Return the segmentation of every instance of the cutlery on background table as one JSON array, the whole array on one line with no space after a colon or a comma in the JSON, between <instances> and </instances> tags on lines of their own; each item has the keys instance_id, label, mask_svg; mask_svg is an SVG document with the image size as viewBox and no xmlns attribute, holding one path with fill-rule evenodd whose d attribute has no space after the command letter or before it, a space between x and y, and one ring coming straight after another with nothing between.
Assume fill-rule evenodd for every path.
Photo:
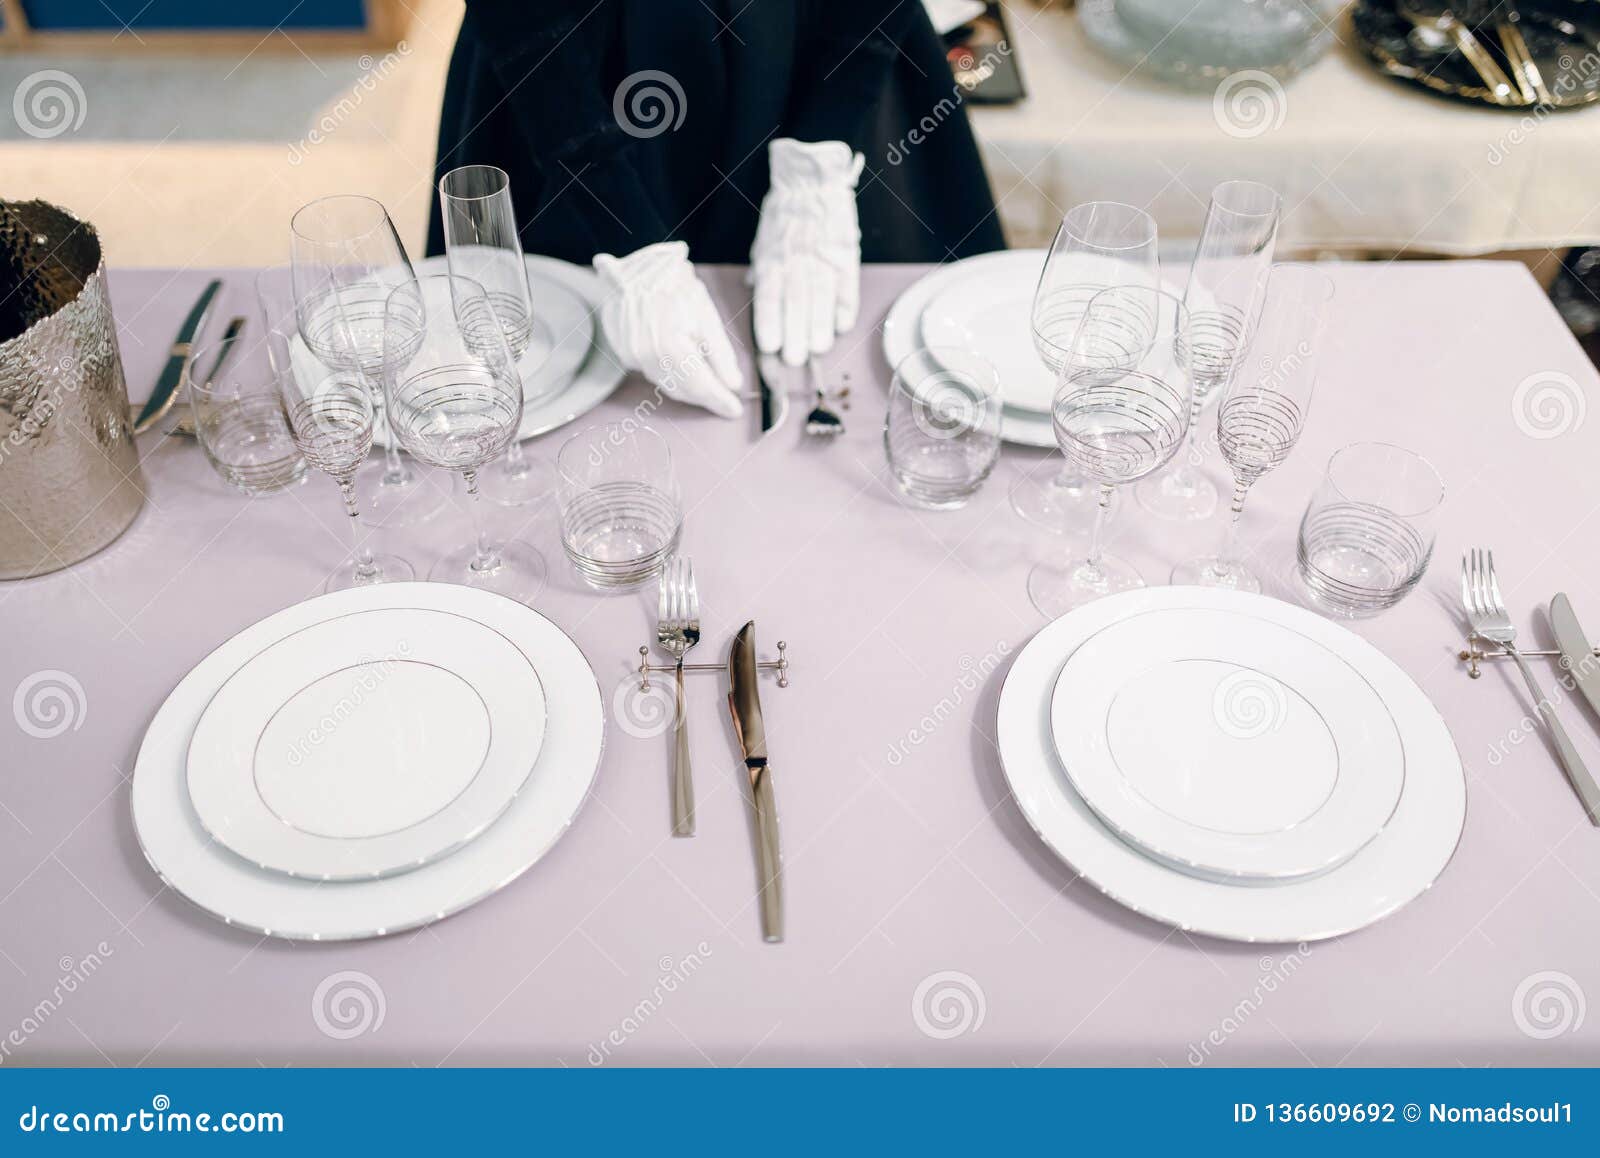
<instances>
[{"instance_id":1,"label":"cutlery on background table","mask_svg":"<svg viewBox=\"0 0 1600 1158\"><path fill-rule=\"evenodd\" d=\"M675 659L675 752L672 787L672 830L674 836L693 836L695 832L695 804L686 723L686 702L684 682L684 664L686 653L700 641L699 601L691 561L683 555L672 555L663 563L659 583L658 616L658 644Z\"/></svg>"},{"instance_id":2,"label":"cutlery on background table","mask_svg":"<svg viewBox=\"0 0 1600 1158\"><path fill-rule=\"evenodd\" d=\"M1467 25L1461 21L1449 7L1429 0L1399 0L1398 12L1426 34L1435 33L1451 39L1456 48L1468 61L1500 104L1514 104L1512 82Z\"/></svg>"},{"instance_id":3,"label":"cutlery on background table","mask_svg":"<svg viewBox=\"0 0 1600 1158\"><path fill-rule=\"evenodd\" d=\"M785 934L778 819L771 777L758 684L759 669L755 646L753 620L741 627L731 646L728 662L730 711L750 780L755 817L755 836L761 918L764 939L769 942L781 942Z\"/></svg>"},{"instance_id":4,"label":"cutlery on background table","mask_svg":"<svg viewBox=\"0 0 1600 1158\"><path fill-rule=\"evenodd\" d=\"M148 399L133 423L134 434L143 433L168 412L176 398L193 340L204 326L215 298L222 285L221 279L213 279L206 286L186 317L170 349L169 356Z\"/></svg>"},{"instance_id":5,"label":"cutlery on background table","mask_svg":"<svg viewBox=\"0 0 1600 1158\"><path fill-rule=\"evenodd\" d=\"M1482 638L1499 645L1514 659L1551 737L1566 776L1579 797L1592 824L1600 827L1600 785L1586 767L1556 715L1553 706L1543 693L1527 661L1515 645L1517 632L1505 607L1495 573L1492 552L1474 547L1462 560L1462 600L1472 631Z\"/></svg>"},{"instance_id":6,"label":"cutlery on background table","mask_svg":"<svg viewBox=\"0 0 1600 1158\"><path fill-rule=\"evenodd\" d=\"M211 366L199 380L208 384L213 380L226 364L239 337L246 325L246 319L242 315L231 318L219 344L218 352ZM168 436L195 437L197 433L193 414L191 410L177 417L173 426L166 432Z\"/></svg>"},{"instance_id":7,"label":"cutlery on background table","mask_svg":"<svg viewBox=\"0 0 1600 1158\"><path fill-rule=\"evenodd\" d=\"M1549 106L1556 103L1549 89L1520 29L1521 15L1514 4L1505 4L1496 25L1496 29L1503 51L1512 68L1514 77L1525 103Z\"/></svg>"}]
</instances>

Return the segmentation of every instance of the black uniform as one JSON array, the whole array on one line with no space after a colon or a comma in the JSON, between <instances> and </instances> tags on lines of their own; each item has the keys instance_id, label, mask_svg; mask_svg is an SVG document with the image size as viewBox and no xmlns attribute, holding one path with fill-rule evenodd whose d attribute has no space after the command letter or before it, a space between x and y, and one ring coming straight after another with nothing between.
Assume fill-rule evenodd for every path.
<instances>
[{"instance_id":1,"label":"black uniform","mask_svg":"<svg viewBox=\"0 0 1600 1158\"><path fill-rule=\"evenodd\" d=\"M526 250L586 264L598 252L625 254L660 240L686 240L695 262L746 262L768 181L767 142L776 137L845 141L866 157L857 197L865 261L937 262L1005 247L989 188L943 50L918 0L584 0L469 0L444 96L436 177L462 164L496 164L509 173ZM443 252L442 227L435 203L428 250ZM919 123L925 131L920 142L907 149L908 135Z\"/></svg>"}]
</instances>

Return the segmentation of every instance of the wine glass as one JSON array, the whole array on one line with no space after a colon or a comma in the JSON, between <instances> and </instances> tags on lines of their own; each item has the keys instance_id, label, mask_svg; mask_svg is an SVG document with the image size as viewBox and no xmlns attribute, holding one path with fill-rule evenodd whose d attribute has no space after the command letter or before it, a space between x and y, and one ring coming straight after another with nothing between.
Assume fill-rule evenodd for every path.
<instances>
[{"instance_id":1,"label":"wine glass","mask_svg":"<svg viewBox=\"0 0 1600 1158\"><path fill-rule=\"evenodd\" d=\"M1267 276L1271 269L1281 212L1280 197L1268 186L1251 181L1233 180L1220 183L1213 191L1183 299L1191 320L1194 392L1188 445L1174 469L1143 481L1134 491L1141 505L1159 517L1177 520L1199 520L1213 514L1218 501L1217 488L1200 469L1204 451L1197 441L1200 415L1208 401L1226 386L1236 362L1248 344L1261 309Z\"/></svg>"},{"instance_id":2,"label":"wine glass","mask_svg":"<svg viewBox=\"0 0 1600 1158\"><path fill-rule=\"evenodd\" d=\"M502 328L512 358L525 384L553 348L548 329L536 318L507 175L502 169L487 165L471 165L454 168L440 179L439 192L449 273L470 278L482 285ZM554 483L550 473L525 455L520 439L514 437L503 459L479 474L480 491L493 501L510 506L525 505L549 494Z\"/></svg>"},{"instance_id":3,"label":"wine glass","mask_svg":"<svg viewBox=\"0 0 1600 1158\"><path fill-rule=\"evenodd\" d=\"M1298 441L1311 407L1329 302L1333 299L1333 282L1324 272L1305 265L1279 265L1267 280L1267 297L1253 341L1234 371L1234 378L1217 409L1217 441L1233 475L1233 513L1220 552L1178 564L1172 571L1172 582L1205 587L1227 587L1237 591L1261 591L1261 581L1239 557L1239 519L1252 486L1266 473L1279 467Z\"/></svg>"},{"instance_id":4,"label":"wine glass","mask_svg":"<svg viewBox=\"0 0 1600 1158\"><path fill-rule=\"evenodd\" d=\"M447 554L430 570L429 579L487 589L527 603L543 589L546 571L542 555L532 545L516 540L492 542L484 520L477 476L482 466L504 452L520 425L523 402L522 387L499 321L482 286L470 279L442 273L400 284L392 291L384 309L383 342L384 377L391 428L408 453L430 465L459 472L465 484L475 529L475 541ZM434 308L423 307L429 297Z\"/></svg>"},{"instance_id":5,"label":"wine glass","mask_svg":"<svg viewBox=\"0 0 1600 1158\"><path fill-rule=\"evenodd\" d=\"M1131 564L1102 554L1104 516L1116 486L1147 476L1170 460L1187 433L1193 389L1189 350L1189 319L1182 301L1170 294L1146 287L1118 286L1103 290L1090 301L1059 377L1051 415L1056 439L1069 464L1098 487L1098 502L1087 555L1061 564L1040 564L1029 573L1028 592L1036 607L1051 619L1102 595L1143 586L1143 580Z\"/></svg>"},{"instance_id":6,"label":"wine glass","mask_svg":"<svg viewBox=\"0 0 1600 1158\"><path fill-rule=\"evenodd\" d=\"M1156 224L1147 212L1117 202L1089 202L1075 206L1065 214L1047 256L1035 294L1031 314L1031 331L1036 352L1050 373L1058 378L1071 351L1076 331L1091 299L1101 290L1113 286L1160 287ZM1087 520L1088 506L1098 496L1094 488L1067 463L1057 468L1047 459L1025 473L1010 489L1011 506L1023 519L1064 534Z\"/></svg>"},{"instance_id":7,"label":"wine glass","mask_svg":"<svg viewBox=\"0 0 1600 1158\"><path fill-rule=\"evenodd\" d=\"M293 333L268 329L268 343L281 407L294 439L306 461L334 479L343 498L351 537L351 556L330 574L322 589L327 592L415 578L413 568L405 559L393 554L376 554L358 526L360 510L355 485L355 475L370 453L376 412L370 391L358 376L328 371L310 358L295 359L292 352Z\"/></svg>"},{"instance_id":8,"label":"wine glass","mask_svg":"<svg viewBox=\"0 0 1600 1158\"><path fill-rule=\"evenodd\" d=\"M304 344L319 361L336 370L358 374L371 392L376 406L383 406L384 304L394 287L417 281L406 251L383 205L370 197L341 194L314 200L297 211L291 222L291 272L299 331ZM391 424L382 461L363 471L356 482L362 496L363 522L386 527L415 525L433 517L448 498L403 460Z\"/></svg>"}]
</instances>

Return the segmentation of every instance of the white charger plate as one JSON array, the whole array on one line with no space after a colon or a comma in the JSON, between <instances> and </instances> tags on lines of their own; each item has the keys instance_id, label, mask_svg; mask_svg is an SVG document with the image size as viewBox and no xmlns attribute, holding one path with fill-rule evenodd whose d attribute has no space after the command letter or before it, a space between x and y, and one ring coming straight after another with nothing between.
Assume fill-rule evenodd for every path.
<instances>
[{"instance_id":1,"label":"white charger plate","mask_svg":"<svg viewBox=\"0 0 1600 1158\"><path fill-rule=\"evenodd\" d=\"M1048 846L1090 883L1128 908L1182 929L1225 939L1252 942L1300 942L1338 936L1385 918L1426 890L1448 864L1460 839L1467 796L1459 756L1444 721L1419 687L1392 661L1352 632L1300 608L1262 596L1189 587L1165 587L1127 592L1099 599L1045 626L1017 655L1002 688L997 717L997 742L1004 773L1024 816ZM1069 655L1096 632L1128 616L1164 608L1215 608L1279 622L1326 646L1360 673L1384 701L1405 746L1406 778L1400 801L1384 830L1345 863L1323 874L1279 885L1255 887L1229 884L1183 873L1146 855L1106 827L1073 788L1055 751L1050 716L1054 684Z\"/></svg>"},{"instance_id":2,"label":"white charger plate","mask_svg":"<svg viewBox=\"0 0 1600 1158\"><path fill-rule=\"evenodd\" d=\"M368 879L411 870L449 854L477 836L508 807L534 768L546 725L544 690L526 656L501 635L472 620L431 610L393 608L352 613L311 625L263 649L231 675L205 708L188 748L187 779L190 798L201 824L216 840L263 869L328 881Z\"/></svg>"},{"instance_id":3,"label":"white charger plate","mask_svg":"<svg viewBox=\"0 0 1600 1158\"><path fill-rule=\"evenodd\" d=\"M1228 611L1188 607L1130 616L1104 629L1077 648L1061 670L1052 699L1052 729L1057 753L1075 790L1105 823L1126 840L1181 869L1242 883L1277 883L1330 870L1372 840L1394 812L1404 784L1404 751L1391 715L1370 683L1324 645L1278 622Z\"/></svg>"},{"instance_id":4,"label":"white charger plate","mask_svg":"<svg viewBox=\"0 0 1600 1158\"><path fill-rule=\"evenodd\" d=\"M995 262L989 269L947 286L932 298L921 315L920 329L924 346L947 346L970 350L987 360L997 371L1003 405L1049 417L1056 381L1036 352L1031 327L1032 300L1044 259L1035 251L1026 251L1006 262Z\"/></svg>"},{"instance_id":5,"label":"white charger plate","mask_svg":"<svg viewBox=\"0 0 1600 1158\"><path fill-rule=\"evenodd\" d=\"M589 268L543 256L525 255L535 315L543 321L555 343L549 358L541 365L526 354L519 364L524 371L525 404L517 439L530 439L573 422L611 396L626 375L596 320L596 312L604 301L606 291L598 276ZM418 278L448 272L447 260L440 254L413 263ZM379 421L374 434L375 446L387 446L387 426Z\"/></svg>"},{"instance_id":6,"label":"white charger plate","mask_svg":"<svg viewBox=\"0 0 1600 1158\"><path fill-rule=\"evenodd\" d=\"M1018 269L1031 261L1035 283L1048 252L1041 249L1003 251L980 255L939 266L906 288L892 305L883 323L883 352L891 369L926 341L921 335L921 318L928 305L944 290L974 277L986 277L999 270L1008 271L1016 279ZM1038 413L1002 407L1001 437L1006 441L1022 445L1054 449L1057 445L1049 413ZM1026 350L1034 350L1030 337Z\"/></svg>"},{"instance_id":7,"label":"white charger plate","mask_svg":"<svg viewBox=\"0 0 1600 1158\"><path fill-rule=\"evenodd\" d=\"M230 924L268 935L307 940L342 940L381 936L422 926L462 910L506 886L539 860L568 828L585 799L598 768L604 737L602 698L593 671L574 642L545 617L522 604L491 593L450 584L396 583L327 594L285 609L241 631L202 660L170 694L149 726L135 765L131 806L136 835L145 857L164 882L205 911ZM260 870L210 839L189 802L184 756L203 709L233 671L267 646L315 623L354 612L391 607L425 608L473 619L508 639L540 674L547 698L547 729L533 773L502 816L464 849L414 871L370 881L325 884Z\"/></svg>"}]
</instances>

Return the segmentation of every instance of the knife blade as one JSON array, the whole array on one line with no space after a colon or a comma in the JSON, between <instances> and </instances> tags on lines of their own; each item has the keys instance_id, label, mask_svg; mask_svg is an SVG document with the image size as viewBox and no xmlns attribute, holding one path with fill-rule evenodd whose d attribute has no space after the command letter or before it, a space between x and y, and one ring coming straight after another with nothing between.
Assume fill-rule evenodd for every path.
<instances>
[{"instance_id":1,"label":"knife blade","mask_svg":"<svg viewBox=\"0 0 1600 1158\"><path fill-rule=\"evenodd\" d=\"M1549 609L1549 620L1561 654L1581 693L1595 712L1600 713L1600 660L1595 655L1566 595L1560 592L1552 599ZM1600 827L1600 787L1591 774L1579 779L1573 779L1572 786L1579 796L1592 823Z\"/></svg>"},{"instance_id":2,"label":"knife blade","mask_svg":"<svg viewBox=\"0 0 1600 1158\"><path fill-rule=\"evenodd\" d=\"M204 325L216 295L222 284L221 279L213 279L206 286L189 312L172 344L168 358L147 401L133 424L134 433L141 433L148 429L169 410L175 398L194 337Z\"/></svg>"},{"instance_id":3,"label":"knife blade","mask_svg":"<svg viewBox=\"0 0 1600 1158\"><path fill-rule=\"evenodd\" d=\"M786 368L779 355L762 353L755 343L754 322L754 311L752 307L752 346L756 351L756 364L759 393L759 413L760 431L762 435L769 433L783 422L788 410L788 394L784 387Z\"/></svg>"},{"instance_id":4,"label":"knife blade","mask_svg":"<svg viewBox=\"0 0 1600 1158\"><path fill-rule=\"evenodd\" d=\"M737 633L730 648L728 663L730 711L750 781L755 815L755 837L761 919L764 939L769 942L781 942L785 933L778 821L758 686L759 671L755 648L754 621L747 622Z\"/></svg>"}]
</instances>

